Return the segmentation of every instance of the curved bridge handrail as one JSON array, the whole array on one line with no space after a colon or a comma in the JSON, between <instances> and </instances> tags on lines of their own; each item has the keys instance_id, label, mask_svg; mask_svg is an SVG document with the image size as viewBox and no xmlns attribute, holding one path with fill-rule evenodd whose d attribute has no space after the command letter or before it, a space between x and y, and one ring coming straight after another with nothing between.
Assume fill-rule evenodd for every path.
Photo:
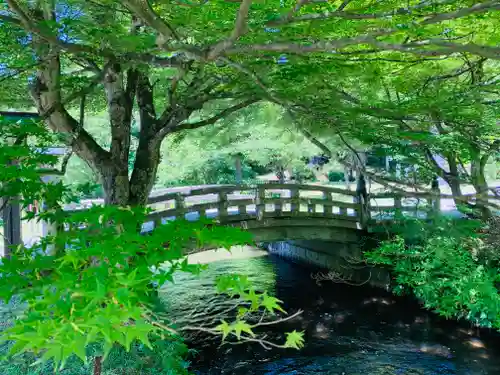
<instances>
[{"instance_id":1,"label":"curved bridge handrail","mask_svg":"<svg viewBox=\"0 0 500 375\"><path fill-rule=\"evenodd\" d=\"M269 184L247 185L229 185L213 186L190 189L185 192L175 192L163 194L156 196L150 197L148 201L151 204L157 203L170 200L174 200L177 196L194 196L214 194L222 192L231 192L263 190L284 190L297 189L305 191L314 191L335 193L354 197L357 193L346 189L342 189L334 187L302 184L277 184L271 183Z\"/></svg>"},{"instance_id":2,"label":"curved bridge handrail","mask_svg":"<svg viewBox=\"0 0 500 375\"><path fill-rule=\"evenodd\" d=\"M150 199L149 203L156 206L156 211L149 215L148 219L158 225L166 218L173 218L184 217L188 214L196 214L200 216L210 216L221 222L230 222L252 220L260 221L265 218L300 217L317 217L348 221L353 223L354 227L358 227L357 223L362 222L363 210L361 204L357 202L356 193L352 191L326 186L295 184L260 184L258 185L231 185L203 187L181 192L163 194ZM165 208L157 207L164 202ZM206 215L209 210L217 212ZM339 194L343 199L339 200Z\"/></svg>"}]
</instances>

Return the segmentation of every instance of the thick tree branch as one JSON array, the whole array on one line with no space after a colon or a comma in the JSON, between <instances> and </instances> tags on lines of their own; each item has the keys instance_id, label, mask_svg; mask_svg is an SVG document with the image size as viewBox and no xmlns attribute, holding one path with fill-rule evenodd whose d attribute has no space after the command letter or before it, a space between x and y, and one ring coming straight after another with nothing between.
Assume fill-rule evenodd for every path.
<instances>
[{"instance_id":1,"label":"thick tree branch","mask_svg":"<svg viewBox=\"0 0 500 375\"><path fill-rule=\"evenodd\" d=\"M37 57L43 61L38 68L37 74L30 87L31 94L42 120L46 120L50 128L55 131L69 136L67 142L80 157L88 162L91 167L96 171L103 167L108 161L108 153L100 147L92 136L79 126L79 122L71 116L65 108L65 104L90 92L100 81L102 77L98 74L88 86L79 91L73 93L63 100L61 94L61 66L59 50L53 48L52 44L45 39L35 34L33 38L33 43ZM38 23L45 19L50 20L54 17L54 12L50 5L42 12L35 13ZM22 15L23 11L16 8L17 4L12 0L8 3Z\"/></svg>"},{"instance_id":2,"label":"thick tree branch","mask_svg":"<svg viewBox=\"0 0 500 375\"><path fill-rule=\"evenodd\" d=\"M169 132L171 133L183 130L200 128L201 127L213 124L219 120L252 104L259 102L262 99L253 98L242 102L234 106L228 108L222 111L218 114L208 119L200 121L193 123L182 123L178 125L173 129Z\"/></svg>"},{"instance_id":3,"label":"thick tree branch","mask_svg":"<svg viewBox=\"0 0 500 375\"><path fill-rule=\"evenodd\" d=\"M313 13L291 18L285 18L269 22L268 25L273 25L286 24L298 22L339 18L351 20L369 20L392 17L399 15L410 15L414 11L429 6L428 2L409 7L395 9L387 12L375 13L355 13L343 11L344 7L340 7L335 11L327 11L320 13ZM489 2L480 3L470 7L431 16L425 19L421 23L422 25L435 24L443 21L465 17L475 13L485 12L495 10L500 10L500 3L497 1L487 1Z\"/></svg>"},{"instance_id":4,"label":"thick tree branch","mask_svg":"<svg viewBox=\"0 0 500 375\"><path fill-rule=\"evenodd\" d=\"M247 32L247 26L248 14L253 0L242 0L242 1L237 14L234 28L230 36L226 39L217 43L216 45L211 48L208 54L207 58L211 61L217 58L222 53L227 49L233 45L239 38Z\"/></svg>"},{"instance_id":5,"label":"thick tree branch","mask_svg":"<svg viewBox=\"0 0 500 375\"><path fill-rule=\"evenodd\" d=\"M156 112L154 104L153 87L148 77L144 72L139 72L136 80L135 80L137 89L136 90L136 95L140 118L141 128L141 132L146 130L147 128L152 127L154 128L156 123Z\"/></svg>"},{"instance_id":6,"label":"thick tree branch","mask_svg":"<svg viewBox=\"0 0 500 375\"><path fill-rule=\"evenodd\" d=\"M140 122L139 143L136 152L134 166L130 180L130 191L129 202L133 205L141 205L145 204L154 184L158 166L160 161L160 148L162 139L159 133L160 129L156 116L153 93L153 88L147 75L143 72L139 72L137 82L136 99L139 109Z\"/></svg>"},{"instance_id":7,"label":"thick tree branch","mask_svg":"<svg viewBox=\"0 0 500 375\"><path fill-rule=\"evenodd\" d=\"M488 1L476 4L470 7L466 8L462 8L455 11L444 13L438 14L428 18L420 23L423 25L433 24L448 20L462 18L471 15L475 13L480 13L489 11L494 10L500 10L500 2L497 0L492 1Z\"/></svg>"},{"instance_id":8,"label":"thick tree branch","mask_svg":"<svg viewBox=\"0 0 500 375\"><path fill-rule=\"evenodd\" d=\"M396 44L377 41L376 39L367 40L367 43L379 48L382 50L391 50L423 56L440 56L449 55L457 53L469 53L496 60L500 60L500 48L478 45L473 43L461 44L437 40L430 40L418 43L404 44ZM433 46L442 47L439 49L436 48L432 49Z\"/></svg>"},{"instance_id":9,"label":"thick tree branch","mask_svg":"<svg viewBox=\"0 0 500 375\"><path fill-rule=\"evenodd\" d=\"M178 40L179 38L174 29L159 16L152 8L148 0L123 0L122 3L134 14L146 24L151 27L158 32L161 37L165 39L165 41L173 37Z\"/></svg>"},{"instance_id":10,"label":"thick tree branch","mask_svg":"<svg viewBox=\"0 0 500 375\"><path fill-rule=\"evenodd\" d=\"M84 54L89 54L98 57L102 57L120 62L128 63L132 61L142 62L161 67L183 67L185 63L182 58L177 56L171 57L159 57L152 54L129 52L117 57L114 51L104 48L96 49L87 45L67 42L63 41L55 35L50 34L44 29L39 27L37 22L29 17L19 4L14 0L9 0L8 3L12 11L17 14L19 18L1 15L0 20L21 26L27 31L36 35L50 43L50 44L70 53L77 56Z\"/></svg>"},{"instance_id":11,"label":"thick tree branch","mask_svg":"<svg viewBox=\"0 0 500 375\"><path fill-rule=\"evenodd\" d=\"M233 48L229 48L226 52L226 54L234 54L250 52L266 52L295 53L300 54L316 52L331 52L332 50L344 48L352 45L363 44L370 44L377 36L389 35L397 31L393 29L384 29L369 34L365 34L354 37L342 38L332 41L323 41L316 43L308 44L284 43L252 44L237 46Z\"/></svg>"}]
</instances>

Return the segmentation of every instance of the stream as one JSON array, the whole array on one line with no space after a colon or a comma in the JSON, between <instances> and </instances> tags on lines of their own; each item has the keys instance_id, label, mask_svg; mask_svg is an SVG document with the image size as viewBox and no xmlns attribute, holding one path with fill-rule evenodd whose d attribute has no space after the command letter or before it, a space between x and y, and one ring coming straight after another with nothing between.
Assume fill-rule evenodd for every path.
<instances>
[{"instance_id":1,"label":"stream","mask_svg":"<svg viewBox=\"0 0 500 375\"><path fill-rule=\"evenodd\" d=\"M305 331L306 346L301 350L283 349L266 350L257 344L228 345L220 346L220 339L201 333L189 337L189 346L197 350L191 359L193 373L200 375L235 374L297 375L301 374L370 375L429 375L433 374L500 375L500 334L493 331L479 330L465 323L461 324L443 319L423 309L411 298L394 296L388 292L366 286L358 287L326 281L317 286L310 274L318 270L294 264L257 250L247 249L230 258L225 254L221 260L211 261L209 268L198 277L186 274L177 275L175 286L169 285L164 294L165 303L171 314L180 320L189 316L190 324L203 324L211 321L218 322L217 313L225 310L231 301L215 293L215 276L230 273L246 274L259 289L267 289L284 302L285 309L290 313L303 310L299 317L279 325L268 326L267 338L280 343L284 342L284 333L295 329ZM203 262L203 255L197 254L198 260Z\"/></svg>"}]
</instances>

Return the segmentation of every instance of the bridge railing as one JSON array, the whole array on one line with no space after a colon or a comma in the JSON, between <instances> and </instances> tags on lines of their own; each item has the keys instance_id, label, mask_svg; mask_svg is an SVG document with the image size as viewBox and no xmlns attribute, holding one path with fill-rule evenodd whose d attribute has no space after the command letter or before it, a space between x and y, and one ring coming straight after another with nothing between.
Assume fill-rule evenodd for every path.
<instances>
[{"instance_id":1,"label":"bridge railing","mask_svg":"<svg viewBox=\"0 0 500 375\"><path fill-rule=\"evenodd\" d=\"M398 217L411 216L421 218L426 218L438 212L458 212L455 206L455 201L457 198L452 195L446 194L422 192L404 192L404 194L396 192L385 192L387 193L369 194L369 200L368 215L372 220L380 221L391 220ZM489 206L494 210L500 212L500 199L495 194L489 194ZM476 202L477 194L464 194L460 200L464 203L471 203L473 206Z\"/></svg>"},{"instance_id":2,"label":"bridge railing","mask_svg":"<svg viewBox=\"0 0 500 375\"><path fill-rule=\"evenodd\" d=\"M355 193L351 191L333 187L309 185L283 184L261 184L252 186L230 185L193 189L185 193L169 193L150 198L149 203L155 211L148 218L150 226L154 227L168 220L179 218L185 218L195 220L200 217L214 218L223 223L248 220L262 220L266 218L295 217L315 217L350 221L354 225L363 221L363 214L364 210Z\"/></svg>"},{"instance_id":3,"label":"bridge railing","mask_svg":"<svg viewBox=\"0 0 500 375\"><path fill-rule=\"evenodd\" d=\"M181 218L193 220L203 217L215 219L221 224L253 220L260 221L269 218L315 218L330 219L333 225L361 229L367 228L372 224L405 216L427 217L432 211L441 211L441 199L453 198L444 195L414 192L370 194L366 197L349 190L327 186L271 183L247 186L235 185L205 186L157 195L149 199L149 205L154 210L148 217L142 229L148 231L169 220Z\"/></svg>"}]
</instances>

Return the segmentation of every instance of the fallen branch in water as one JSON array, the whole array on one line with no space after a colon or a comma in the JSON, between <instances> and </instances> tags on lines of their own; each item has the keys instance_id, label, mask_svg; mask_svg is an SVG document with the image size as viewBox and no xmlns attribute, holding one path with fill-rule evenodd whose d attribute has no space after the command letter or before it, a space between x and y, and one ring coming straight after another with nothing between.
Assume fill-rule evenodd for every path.
<instances>
[{"instance_id":1,"label":"fallen branch in water","mask_svg":"<svg viewBox=\"0 0 500 375\"><path fill-rule=\"evenodd\" d=\"M316 285L320 286L322 281L330 281L338 283L342 283L353 286L361 286L367 284L371 279L371 270L369 277L364 281L360 283L352 283L350 280L353 278L343 276L339 273L335 271L330 271L326 273L319 272L315 274L311 274L311 278L316 281Z\"/></svg>"}]
</instances>

